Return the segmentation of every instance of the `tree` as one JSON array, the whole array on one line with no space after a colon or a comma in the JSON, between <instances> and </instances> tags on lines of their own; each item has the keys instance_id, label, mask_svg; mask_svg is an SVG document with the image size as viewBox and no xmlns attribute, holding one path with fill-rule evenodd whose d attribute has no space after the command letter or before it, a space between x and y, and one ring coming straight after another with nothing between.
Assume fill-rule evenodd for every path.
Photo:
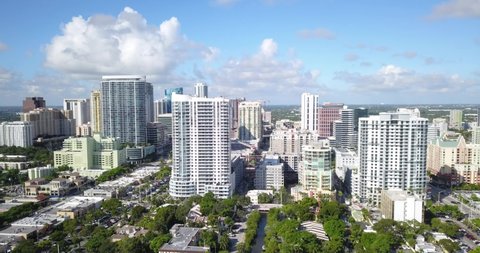
<instances>
[{"instance_id":1,"label":"tree","mask_svg":"<svg viewBox=\"0 0 480 253\"><path fill-rule=\"evenodd\" d=\"M222 235L219 240L219 249L222 250L228 250L229 246L229 238L227 234L225 233L223 234Z\"/></svg>"},{"instance_id":2,"label":"tree","mask_svg":"<svg viewBox=\"0 0 480 253\"><path fill-rule=\"evenodd\" d=\"M258 203L271 203L273 202L273 198L270 194L266 193L262 193L258 195Z\"/></svg>"},{"instance_id":3,"label":"tree","mask_svg":"<svg viewBox=\"0 0 480 253\"><path fill-rule=\"evenodd\" d=\"M214 211L217 200L216 201L214 194L211 192L207 192L203 197L200 203L200 210L203 215L206 216L210 215Z\"/></svg>"},{"instance_id":4,"label":"tree","mask_svg":"<svg viewBox=\"0 0 480 253\"><path fill-rule=\"evenodd\" d=\"M460 248L458 244L454 242L449 239L441 239L439 242L439 243L446 251L450 253L457 252Z\"/></svg>"},{"instance_id":5,"label":"tree","mask_svg":"<svg viewBox=\"0 0 480 253\"><path fill-rule=\"evenodd\" d=\"M93 232L90 238L85 245L85 247L89 253L101 253L105 252L109 253L111 252L115 252L115 245L111 242L110 237L112 234L112 232L108 230L103 227L96 227Z\"/></svg>"},{"instance_id":6,"label":"tree","mask_svg":"<svg viewBox=\"0 0 480 253\"><path fill-rule=\"evenodd\" d=\"M322 206L321 206L319 215L321 220L325 221L329 219L339 219L344 215L345 211L345 207L337 202L335 201L329 201L331 202L322 203Z\"/></svg>"},{"instance_id":7,"label":"tree","mask_svg":"<svg viewBox=\"0 0 480 253\"><path fill-rule=\"evenodd\" d=\"M116 215L120 213L119 209L123 206L122 205L121 201L115 198L110 198L112 199L105 200L101 205L103 209L107 212L111 213L112 215Z\"/></svg>"},{"instance_id":8,"label":"tree","mask_svg":"<svg viewBox=\"0 0 480 253\"><path fill-rule=\"evenodd\" d=\"M133 207L131 211L131 219L135 221L139 220L143 215L147 211L145 207L138 205L134 207Z\"/></svg>"},{"instance_id":9,"label":"tree","mask_svg":"<svg viewBox=\"0 0 480 253\"><path fill-rule=\"evenodd\" d=\"M140 237L135 237L131 238L127 238L123 239L118 242L117 241L117 246L118 252L123 253L144 253L149 252L149 246L146 242L145 244Z\"/></svg>"},{"instance_id":10,"label":"tree","mask_svg":"<svg viewBox=\"0 0 480 253\"><path fill-rule=\"evenodd\" d=\"M247 252L245 246L245 244L241 242L239 242L238 244L237 242L236 248L237 252L240 253L245 253Z\"/></svg>"},{"instance_id":11,"label":"tree","mask_svg":"<svg viewBox=\"0 0 480 253\"><path fill-rule=\"evenodd\" d=\"M206 230L202 232L200 237L201 245L210 247L210 248L212 252L216 252L217 251L219 247L218 248L217 233L211 230Z\"/></svg>"},{"instance_id":12,"label":"tree","mask_svg":"<svg viewBox=\"0 0 480 253\"><path fill-rule=\"evenodd\" d=\"M327 241L322 249L322 252L329 253L339 253L343 252L344 245L341 239L335 238L336 239Z\"/></svg>"},{"instance_id":13,"label":"tree","mask_svg":"<svg viewBox=\"0 0 480 253\"><path fill-rule=\"evenodd\" d=\"M330 238L333 239L337 239L341 240L344 238L345 226L344 222L340 220L335 220L329 219L331 220L327 220L324 224L324 227L325 231Z\"/></svg>"},{"instance_id":14,"label":"tree","mask_svg":"<svg viewBox=\"0 0 480 253\"><path fill-rule=\"evenodd\" d=\"M33 240L23 240L19 242L12 252L15 253L34 253L39 252L38 248L35 245Z\"/></svg>"},{"instance_id":15,"label":"tree","mask_svg":"<svg viewBox=\"0 0 480 253\"><path fill-rule=\"evenodd\" d=\"M171 235L169 234L161 234L157 236L154 239L150 241L150 249L154 252L159 252L160 247L161 248L163 244L167 243L171 239Z\"/></svg>"},{"instance_id":16,"label":"tree","mask_svg":"<svg viewBox=\"0 0 480 253\"><path fill-rule=\"evenodd\" d=\"M65 220L62 225L63 227L63 229L67 234L72 235L75 233L76 228L78 224L76 219L68 219L70 220Z\"/></svg>"}]
</instances>

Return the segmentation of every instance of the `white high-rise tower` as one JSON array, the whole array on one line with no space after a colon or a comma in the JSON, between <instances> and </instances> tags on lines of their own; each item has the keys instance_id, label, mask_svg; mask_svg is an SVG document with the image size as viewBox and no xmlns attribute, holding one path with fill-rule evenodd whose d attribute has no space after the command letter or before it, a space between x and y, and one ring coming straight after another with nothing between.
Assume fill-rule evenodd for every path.
<instances>
[{"instance_id":1,"label":"white high-rise tower","mask_svg":"<svg viewBox=\"0 0 480 253\"><path fill-rule=\"evenodd\" d=\"M301 127L303 130L316 131L318 130L318 102L319 96L317 95L312 94L308 93L302 93L301 100Z\"/></svg>"},{"instance_id":2,"label":"white high-rise tower","mask_svg":"<svg viewBox=\"0 0 480 253\"><path fill-rule=\"evenodd\" d=\"M232 188L230 180L231 161L230 146L230 115L229 100L222 98L214 98L194 97L186 95L172 94L172 153L173 157L172 174L170 181L169 190L171 196L177 198L189 197L197 194L202 195L210 191L220 198L228 198L232 193Z\"/></svg>"},{"instance_id":3,"label":"white high-rise tower","mask_svg":"<svg viewBox=\"0 0 480 253\"><path fill-rule=\"evenodd\" d=\"M427 182L426 165L427 137L428 120L420 117L418 109L398 109L397 112L381 113L377 115L359 119L359 129L358 152L360 161L359 174L359 184L358 192L353 192L354 196L358 196L362 201L371 202L377 205L380 204L382 190L400 189L424 196Z\"/></svg>"},{"instance_id":4,"label":"white high-rise tower","mask_svg":"<svg viewBox=\"0 0 480 253\"><path fill-rule=\"evenodd\" d=\"M73 113L73 119L75 119L77 127L87 123L90 122L90 99L64 99L63 108L65 110L71 110Z\"/></svg>"},{"instance_id":5,"label":"white high-rise tower","mask_svg":"<svg viewBox=\"0 0 480 253\"><path fill-rule=\"evenodd\" d=\"M207 98L208 96L208 86L204 83L196 83L195 86L195 96L198 97L203 98Z\"/></svg>"}]
</instances>

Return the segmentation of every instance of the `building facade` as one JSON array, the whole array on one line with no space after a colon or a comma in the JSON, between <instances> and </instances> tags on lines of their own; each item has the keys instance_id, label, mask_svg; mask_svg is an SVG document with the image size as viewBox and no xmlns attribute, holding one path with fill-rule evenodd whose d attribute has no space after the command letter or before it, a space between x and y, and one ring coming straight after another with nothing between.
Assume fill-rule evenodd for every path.
<instances>
[{"instance_id":1,"label":"building facade","mask_svg":"<svg viewBox=\"0 0 480 253\"><path fill-rule=\"evenodd\" d=\"M239 131L238 139L247 141L250 140L254 140L261 139L263 130L262 123L262 106L260 102L241 102L239 105Z\"/></svg>"},{"instance_id":2,"label":"building facade","mask_svg":"<svg viewBox=\"0 0 480 253\"><path fill-rule=\"evenodd\" d=\"M423 199L417 196L409 194L405 191L397 189L394 190L384 190L382 193L382 198L380 210L384 219L390 219L401 222L414 221L414 220L422 224L424 220L423 217Z\"/></svg>"},{"instance_id":3,"label":"building facade","mask_svg":"<svg viewBox=\"0 0 480 253\"><path fill-rule=\"evenodd\" d=\"M335 121L340 120L340 113L343 108L344 110L344 104L336 103L325 103L320 107L318 109L318 130L320 137L325 138L332 137L330 136L335 136L333 125Z\"/></svg>"},{"instance_id":4,"label":"building facade","mask_svg":"<svg viewBox=\"0 0 480 253\"><path fill-rule=\"evenodd\" d=\"M38 108L46 108L46 103L43 97L26 97L24 101L23 99L23 112L26 113Z\"/></svg>"},{"instance_id":5,"label":"building facade","mask_svg":"<svg viewBox=\"0 0 480 253\"><path fill-rule=\"evenodd\" d=\"M102 120L101 99L101 94L99 90L96 90L91 92L90 100L91 118L91 131L94 133L101 133L102 129Z\"/></svg>"},{"instance_id":6,"label":"building facade","mask_svg":"<svg viewBox=\"0 0 480 253\"><path fill-rule=\"evenodd\" d=\"M449 121L449 128L458 129L460 130L463 129L463 110L450 110Z\"/></svg>"},{"instance_id":7,"label":"building facade","mask_svg":"<svg viewBox=\"0 0 480 253\"><path fill-rule=\"evenodd\" d=\"M30 122L15 121L13 122L4 122L0 123L0 146L9 146L28 147L32 146L34 137L33 132L34 131L33 126Z\"/></svg>"},{"instance_id":8,"label":"building facade","mask_svg":"<svg viewBox=\"0 0 480 253\"><path fill-rule=\"evenodd\" d=\"M278 155L266 155L264 159L260 165L256 168L255 173L255 177L254 181L255 189L260 190L279 190L283 187L285 182L284 177L284 167Z\"/></svg>"},{"instance_id":9,"label":"building facade","mask_svg":"<svg viewBox=\"0 0 480 253\"><path fill-rule=\"evenodd\" d=\"M352 148L350 149L356 148L357 141L356 138L357 136L354 130L354 109L342 109L340 112L340 119L334 122L333 126L335 135L335 146L341 148Z\"/></svg>"},{"instance_id":10,"label":"building facade","mask_svg":"<svg viewBox=\"0 0 480 253\"><path fill-rule=\"evenodd\" d=\"M378 115L360 119L358 151L360 162L360 169L359 198L363 201L379 205L381 200L381 194L382 190L397 189L406 190L421 196L425 196L427 178L426 171L427 136L428 120L420 117L418 109L399 109L395 112L381 113Z\"/></svg>"},{"instance_id":11,"label":"building facade","mask_svg":"<svg viewBox=\"0 0 480 253\"><path fill-rule=\"evenodd\" d=\"M301 98L301 126L302 130L314 131L318 131L318 104L319 96L317 95L312 94L308 93L302 93Z\"/></svg>"},{"instance_id":12,"label":"building facade","mask_svg":"<svg viewBox=\"0 0 480 253\"><path fill-rule=\"evenodd\" d=\"M63 103L63 107L64 111L70 110L73 114L72 116L76 123L76 127L78 127L84 124L86 124L90 122L90 112L91 114L90 107L90 99L64 99Z\"/></svg>"},{"instance_id":13,"label":"building facade","mask_svg":"<svg viewBox=\"0 0 480 253\"><path fill-rule=\"evenodd\" d=\"M332 150L328 140L323 140L316 143L304 146L302 152L302 160L299 172L299 184L301 185L303 192L306 192L314 194L319 193L330 193L333 185L333 172L331 165Z\"/></svg>"},{"instance_id":14,"label":"building facade","mask_svg":"<svg viewBox=\"0 0 480 253\"><path fill-rule=\"evenodd\" d=\"M20 114L21 121L25 121L31 123L33 127L33 134L34 138L44 136L71 136L75 135L75 121L73 118L72 111L68 111L60 110L49 108L38 108L29 112Z\"/></svg>"},{"instance_id":15,"label":"building facade","mask_svg":"<svg viewBox=\"0 0 480 253\"><path fill-rule=\"evenodd\" d=\"M176 198L189 197L196 194L202 195L210 191L220 198L226 198L232 195L232 187L230 182L231 158L231 150L229 134L230 130L230 117L229 100L222 98L215 98L195 97L184 95L172 94L172 153L173 157L172 174L170 181L169 190L171 196Z\"/></svg>"},{"instance_id":16,"label":"building facade","mask_svg":"<svg viewBox=\"0 0 480 253\"><path fill-rule=\"evenodd\" d=\"M198 97L203 98L207 98L208 96L208 86L204 83L196 83L194 87L195 87L195 96Z\"/></svg>"},{"instance_id":17,"label":"building facade","mask_svg":"<svg viewBox=\"0 0 480 253\"><path fill-rule=\"evenodd\" d=\"M145 144L147 136L146 133L146 125L153 113L153 89L151 84L147 82L145 76L102 76L101 93L102 115L102 130L103 136L115 138L120 138L121 143L131 143L136 145Z\"/></svg>"}]
</instances>

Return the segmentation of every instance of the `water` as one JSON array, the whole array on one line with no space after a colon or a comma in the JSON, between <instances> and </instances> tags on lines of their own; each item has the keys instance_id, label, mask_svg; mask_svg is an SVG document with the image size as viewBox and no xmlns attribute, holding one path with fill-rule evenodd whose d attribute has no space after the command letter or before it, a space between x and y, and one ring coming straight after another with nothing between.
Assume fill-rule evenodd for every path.
<instances>
[{"instance_id":1,"label":"water","mask_svg":"<svg viewBox=\"0 0 480 253\"><path fill-rule=\"evenodd\" d=\"M252 253L260 253L263 251L262 248L264 244L265 231L265 227L267 222L267 214L265 213L261 213L261 217L257 231L257 235L255 241L255 243L252 248Z\"/></svg>"}]
</instances>

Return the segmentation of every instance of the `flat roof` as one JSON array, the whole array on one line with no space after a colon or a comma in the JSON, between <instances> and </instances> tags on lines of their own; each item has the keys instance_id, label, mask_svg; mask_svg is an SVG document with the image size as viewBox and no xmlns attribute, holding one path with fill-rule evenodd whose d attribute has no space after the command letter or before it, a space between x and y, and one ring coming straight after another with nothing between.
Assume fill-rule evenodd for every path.
<instances>
[{"instance_id":1,"label":"flat roof","mask_svg":"<svg viewBox=\"0 0 480 253\"><path fill-rule=\"evenodd\" d=\"M173 235L171 240L167 243L166 243L161 247L160 251L174 251L179 250L193 252L205 252L210 249L207 247L193 246L189 246L189 245L197 234L201 229L200 228L184 227L179 227Z\"/></svg>"},{"instance_id":2,"label":"flat roof","mask_svg":"<svg viewBox=\"0 0 480 253\"><path fill-rule=\"evenodd\" d=\"M69 210L73 210L79 208L83 208L93 205L91 204L96 204L104 200L103 199L102 197L90 197L80 196L76 196L71 198L70 198L55 205L53 206L58 210L56 211Z\"/></svg>"},{"instance_id":3,"label":"flat roof","mask_svg":"<svg viewBox=\"0 0 480 253\"><path fill-rule=\"evenodd\" d=\"M315 235L319 240L328 241L329 239L325 232L322 224L315 222L310 221L306 221L306 222L301 223L301 229L311 233Z\"/></svg>"}]
</instances>

